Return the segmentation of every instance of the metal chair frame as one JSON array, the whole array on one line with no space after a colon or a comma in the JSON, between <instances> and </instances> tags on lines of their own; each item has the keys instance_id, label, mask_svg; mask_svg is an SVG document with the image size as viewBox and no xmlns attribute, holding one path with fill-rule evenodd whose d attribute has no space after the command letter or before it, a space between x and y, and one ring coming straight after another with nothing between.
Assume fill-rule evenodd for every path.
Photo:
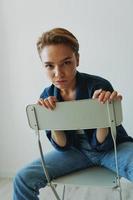
<instances>
[{"instance_id":1,"label":"metal chair frame","mask_svg":"<svg viewBox=\"0 0 133 200\"><path fill-rule=\"evenodd\" d=\"M76 180L77 181L76 177L80 178L81 176L85 178L89 173L94 174L98 172L99 174L103 173L108 179L107 183L102 186L108 186L113 188L117 188L119 192L119 199L122 200L122 193L120 180L118 168L117 151L116 142L116 126L120 125L122 121L122 114L121 101L119 100L110 102L108 101L104 104L99 103L96 99L88 99L86 100L82 100L63 102L58 102L55 110L51 111L41 106L36 104L28 105L26 109L29 125L33 129L34 129L38 137L38 144L41 157L42 165L45 175L47 179L47 185L50 186L57 200L64 200L65 196L65 185L69 184L76 185ZM104 128L106 127L110 127L111 133L113 139L114 147L114 154L116 169L116 174L110 170L100 167L94 167L67 175L51 181L45 162L45 157L43 153L42 148L40 137L40 130L76 130L81 129L100 128ZM64 185L62 197L61 199L56 191L56 187L59 183ZM90 186L90 183L85 182L85 186ZM94 186L98 185L96 180ZM71 182L74 180L74 183Z\"/></svg>"}]
</instances>

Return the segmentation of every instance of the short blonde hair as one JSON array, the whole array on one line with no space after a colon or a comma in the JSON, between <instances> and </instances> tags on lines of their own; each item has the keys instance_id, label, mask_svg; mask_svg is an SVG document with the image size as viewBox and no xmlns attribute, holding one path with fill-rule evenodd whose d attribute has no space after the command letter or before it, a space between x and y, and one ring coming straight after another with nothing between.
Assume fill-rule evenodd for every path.
<instances>
[{"instance_id":1,"label":"short blonde hair","mask_svg":"<svg viewBox=\"0 0 133 200\"><path fill-rule=\"evenodd\" d=\"M77 38L69 31L63 28L54 28L48 31L43 33L42 35L38 40L36 46L37 44L37 48L39 55L40 56L42 49L46 46L54 44L54 45L59 44L64 44L68 46L72 49L76 56L80 53L78 53L79 49L79 44Z\"/></svg>"}]
</instances>

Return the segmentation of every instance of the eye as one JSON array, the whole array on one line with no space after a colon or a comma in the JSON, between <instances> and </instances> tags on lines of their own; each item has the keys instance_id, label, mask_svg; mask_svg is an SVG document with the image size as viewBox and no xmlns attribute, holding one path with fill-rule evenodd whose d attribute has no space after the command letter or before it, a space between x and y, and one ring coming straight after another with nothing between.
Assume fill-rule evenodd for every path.
<instances>
[{"instance_id":1,"label":"eye","mask_svg":"<svg viewBox=\"0 0 133 200\"><path fill-rule=\"evenodd\" d=\"M53 65L51 64L46 64L45 67L51 69L53 68Z\"/></svg>"},{"instance_id":2,"label":"eye","mask_svg":"<svg viewBox=\"0 0 133 200\"><path fill-rule=\"evenodd\" d=\"M70 65L71 63L71 61L69 60L67 61L66 61L62 64L66 65Z\"/></svg>"}]
</instances>

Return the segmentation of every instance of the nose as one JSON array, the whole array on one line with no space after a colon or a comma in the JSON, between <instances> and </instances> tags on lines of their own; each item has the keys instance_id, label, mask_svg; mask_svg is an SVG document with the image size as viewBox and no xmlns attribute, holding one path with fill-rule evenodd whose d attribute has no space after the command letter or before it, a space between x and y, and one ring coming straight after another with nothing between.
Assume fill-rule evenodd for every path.
<instances>
[{"instance_id":1,"label":"nose","mask_svg":"<svg viewBox=\"0 0 133 200\"><path fill-rule=\"evenodd\" d=\"M62 77L63 75L63 74L62 70L60 66L56 66L54 71L54 75L57 77Z\"/></svg>"}]
</instances>

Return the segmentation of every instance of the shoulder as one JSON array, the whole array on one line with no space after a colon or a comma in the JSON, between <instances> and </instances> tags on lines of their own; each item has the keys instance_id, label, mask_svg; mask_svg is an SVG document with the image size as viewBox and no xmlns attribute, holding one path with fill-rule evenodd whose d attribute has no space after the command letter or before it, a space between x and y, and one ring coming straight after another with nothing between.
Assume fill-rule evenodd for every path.
<instances>
[{"instance_id":1,"label":"shoulder","mask_svg":"<svg viewBox=\"0 0 133 200\"><path fill-rule=\"evenodd\" d=\"M108 90L112 91L113 89L112 85L109 80L106 79L100 76L90 74L84 73L79 72L78 75L80 80L84 82L84 81L87 82L87 85L95 90L96 89L100 89L100 88L104 90Z\"/></svg>"},{"instance_id":2,"label":"shoulder","mask_svg":"<svg viewBox=\"0 0 133 200\"><path fill-rule=\"evenodd\" d=\"M79 75L81 79L87 80L93 82L93 83L98 82L103 82L108 83L110 82L106 79L100 76L90 74L78 72Z\"/></svg>"},{"instance_id":3,"label":"shoulder","mask_svg":"<svg viewBox=\"0 0 133 200\"><path fill-rule=\"evenodd\" d=\"M42 93L41 92L40 98L44 98L42 99L49 97L49 96L53 96L54 94L54 85L50 85L50 86L45 88Z\"/></svg>"}]
</instances>

